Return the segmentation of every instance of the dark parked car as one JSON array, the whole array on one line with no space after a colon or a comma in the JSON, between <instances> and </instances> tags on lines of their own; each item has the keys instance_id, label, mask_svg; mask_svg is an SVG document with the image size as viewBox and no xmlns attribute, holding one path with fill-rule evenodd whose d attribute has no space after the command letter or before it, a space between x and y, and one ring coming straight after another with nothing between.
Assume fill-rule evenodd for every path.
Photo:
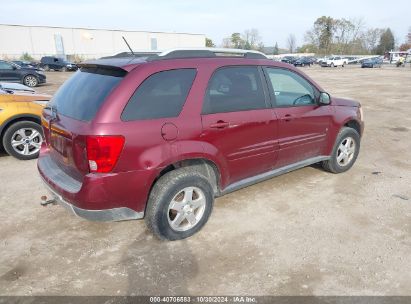
<instances>
[{"instance_id":1,"label":"dark parked car","mask_svg":"<svg viewBox=\"0 0 411 304\"><path fill-rule=\"evenodd\" d=\"M372 68L377 67L381 68L383 63L383 60L381 58L377 57L373 58L371 58L369 59L363 60L361 64L361 68Z\"/></svg>"},{"instance_id":2,"label":"dark parked car","mask_svg":"<svg viewBox=\"0 0 411 304\"><path fill-rule=\"evenodd\" d=\"M91 220L110 221L145 218L148 226L159 238L173 240L189 237L203 227L212 212L214 198L284 173L320 162L325 170L335 173L345 172L352 167L358 155L363 127L362 111L359 102L330 96L314 81L295 67L267 59L262 53L242 50L243 57L230 57L218 49L206 51L200 50L196 59L194 50L183 50L164 53L154 59L104 59L85 63L58 91L43 112L42 123L45 137L38 162L38 169L54 200L43 197L45 203L58 202L77 215Z\"/></svg>"},{"instance_id":3,"label":"dark parked car","mask_svg":"<svg viewBox=\"0 0 411 304\"><path fill-rule=\"evenodd\" d=\"M29 68L36 68L38 67L38 63L34 62L27 61L15 60L16 61L11 61L14 63L20 66L20 67Z\"/></svg>"},{"instance_id":4,"label":"dark parked car","mask_svg":"<svg viewBox=\"0 0 411 304\"><path fill-rule=\"evenodd\" d=\"M0 60L0 81L9 82L18 82L30 87L34 87L42 83L46 83L46 77L43 72L43 71L37 68L27 67L22 67L14 63Z\"/></svg>"},{"instance_id":5,"label":"dark parked car","mask_svg":"<svg viewBox=\"0 0 411 304\"><path fill-rule=\"evenodd\" d=\"M286 56L282 58L281 61L282 62L290 64L295 64L293 63L299 59L296 57L290 56Z\"/></svg>"},{"instance_id":6,"label":"dark parked car","mask_svg":"<svg viewBox=\"0 0 411 304\"><path fill-rule=\"evenodd\" d=\"M303 67L306 66L310 66L314 64L314 61L310 58L306 57L302 57L293 62L294 66L299 66Z\"/></svg>"},{"instance_id":7,"label":"dark parked car","mask_svg":"<svg viewBox=\"0 0 411 304\"><path fill-rule=\"evenodd\" d=\"M45 56L47 57L41 57L40 66L45 69L44 70L48 71L52 70L59 71L76 71L78 68L76 64L72 63L60 58L56 57Z\"/></svg>"}]
</instances>

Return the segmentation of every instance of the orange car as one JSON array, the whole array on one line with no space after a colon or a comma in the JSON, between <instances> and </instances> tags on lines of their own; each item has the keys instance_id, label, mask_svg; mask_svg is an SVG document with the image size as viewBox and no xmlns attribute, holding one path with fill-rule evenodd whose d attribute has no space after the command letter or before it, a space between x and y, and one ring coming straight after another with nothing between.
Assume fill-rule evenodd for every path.
<instances>
[{"instance_id":1,"label":"orange car","mask_svg":"<svg viewBox=\"0 0 411 304\"><path fill-rule=\"evenodd\" d=\"M38 157L43 137L41 126L41 113L44 107L52 96L37 93L32 89L20 84L10 83L0 83L0 143L8 154L22 160L34 159Z\"/></svg>"}]
</instances>

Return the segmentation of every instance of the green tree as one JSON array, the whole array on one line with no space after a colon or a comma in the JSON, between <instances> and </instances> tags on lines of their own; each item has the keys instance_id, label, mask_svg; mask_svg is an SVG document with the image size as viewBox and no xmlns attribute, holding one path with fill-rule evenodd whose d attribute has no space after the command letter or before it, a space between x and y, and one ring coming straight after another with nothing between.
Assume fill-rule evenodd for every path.
<instances>
[{"instance_id":1,"label":"green tree","mask_svg":"<svg viewBox=\"0 0 411 304\"><path fill-rule=\"evenodd\" d=\"M387 28L381 35L379 44L377 47L377 53L381 55L382 55L386 52L393 50L395 47L395 39L393 34L390 28Z\"/></svg>"},{"instance_id":2,"label":"green tree","mask_svg":"<svg viewBox=\"0 0 411 304\"><path fill-rule=\"evenodd\" d=\"M20 60L27 61L34 61L34 58L26 52L24 53L20 56Z\"/></svg>"},{"instance_id":3,"label":"green tree","mask_svg":"<svg viewBox=\"0 0 411 304\"><path fill-rule=\"evenodd\" d=\"M309 44L313 44L317 46L320 52L329 53L331 48L334 34L335 30L336 21L332 18L328 16L322 16L315 21L312 29L306 33L306 39Z\"/></svg>"},{"instance_id":4,"label":"green tree","mask_svg":"<svg viewBox=\"0 0 411 304\"><path fill-rule=\"evenodd\" d=\"M276 41L273 51L273 55L279 55L279 49L278 44Z\"/></svg>"},{"instance_id":5,"label":"green tree","mask_svg":"<svg viewBox=\"0 0 411 304\"><path fill-rule=\"evenodd\" d=\"M247 50L251 50L252 48L252 46L250 42L248 41L246 41L244 45L244 49Z\"/></svg>"},{"instance_id":6,"label":"green tree","mask_svg":"<svg viewBox=\"0 0 411 304\"><path fill-rule=\"evenodd\" d=\"M212 40L213 39L207 38L206 39L206 47L215 47L215 45Z\"/></svg>"},{"instance_id":7,"label":"green tree","mask_svg":"<svg viewBox=\"0 0 411 304\"><path fill-rule=\"evenodd\" d=\"M240 49L243 48L244 44L244 40L241 38L241 34L236 32L231 35L231 44L232 44L234 48Z\"/></svg>"}]
</instances>

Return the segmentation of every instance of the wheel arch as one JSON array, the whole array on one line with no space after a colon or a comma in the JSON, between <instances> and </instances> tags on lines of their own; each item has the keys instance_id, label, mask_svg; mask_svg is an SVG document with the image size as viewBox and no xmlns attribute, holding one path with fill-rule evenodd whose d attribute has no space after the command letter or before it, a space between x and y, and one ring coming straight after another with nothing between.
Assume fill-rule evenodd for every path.
<instances>
[{"instance_id":1,"label":"wheel arch","mask_svg":"<svg viewBox=\"0 0 411 304\"><path fill-rule=\"evenodd\" d=\"M349 119L348 119L344 122L343 127L349 127L357 131L361 138L362 134L361 124L354 118L351 118Z\"/></svg>"},{"instance_id":2,"label":"wheel arch","mask_svg":"<svg viewBox=\"0 0 411 304\"><path fill-rule=\"evenodd\" d=\"M38 82L40 81L39 76L34 73L30 72L26 72L28 73L24 73L21 78L21 82L24 84L24 79L28 76L32 76L36 78Z\"/></svg>"},{"instance_id":3,"label":"wheel arch","mask_svg":"<svg viewBox=\"0 0 411 304\"><path fill-rule=\"evenodd\" d=\"M11 117L4 122L0 127L0 138L2 139L6 130L12 125L17 122L24 121L29 121L34 122L40 125L41 125L41 118L38 116L31 114L20 114ZM0 140L1 143L3 141L1 140Z\"/></svg>"},{"instance_id":4,"label":"wheel arch","mask_svg":"<svg viewBox=\"0 0 411 304\"><path fill-rule=\"evenodd\" d=\"M169 172L177 169L182 168L192 167L192 169L202 173L202 174L208 178L212 185L214 193L217 197L221 191L221 171L218 165L213 161L207 158L201 157L194 157L192 158L187 158L176 161L171 163L167 165L160 171L158 173L151 185L150 190L154 185L157 181L160 178L164 175Z\"/></svg>"}]
</instances>

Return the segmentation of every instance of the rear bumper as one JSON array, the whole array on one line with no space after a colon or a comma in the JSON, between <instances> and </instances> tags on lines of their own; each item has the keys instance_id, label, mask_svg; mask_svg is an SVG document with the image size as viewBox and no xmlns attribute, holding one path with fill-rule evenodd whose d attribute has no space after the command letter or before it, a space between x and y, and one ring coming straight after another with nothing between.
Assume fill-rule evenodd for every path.
<instances>
[{"instance_id":1,"label":"rear bumper","mask_svg":"<svg viewBox=\"0 0 411 304\"><path fill-rule=\"evenodd\" d=\"M60 195L51 188L43 179L44 184L56 202L72 213L78 216L86 219L92 221L99 221L103 222L108 221L120 221L142 219L144 216L144 212L137 212L129 208L125 207L116 208L103 210L89 210L80 208L68 202Z\"/></svg>"},{"instance_id":2,"label":"rear bumper","mask_svg":"<svg viewBox=\"0 0 411 304\"><path fill-rule=\"evenodd\" d=\"M146 204L151 185L151 180L154 180L156 171L150 170L133 171L117 173L97 174L91 173L84 176L79 180L66 173L52 158L46 149L42 149L38 162L38 169L41 176L47 187L60 204L64 206L69 210L77 215L90 220L107 221L117 221L143 218Z\"/></svg>"}]
</instances>

